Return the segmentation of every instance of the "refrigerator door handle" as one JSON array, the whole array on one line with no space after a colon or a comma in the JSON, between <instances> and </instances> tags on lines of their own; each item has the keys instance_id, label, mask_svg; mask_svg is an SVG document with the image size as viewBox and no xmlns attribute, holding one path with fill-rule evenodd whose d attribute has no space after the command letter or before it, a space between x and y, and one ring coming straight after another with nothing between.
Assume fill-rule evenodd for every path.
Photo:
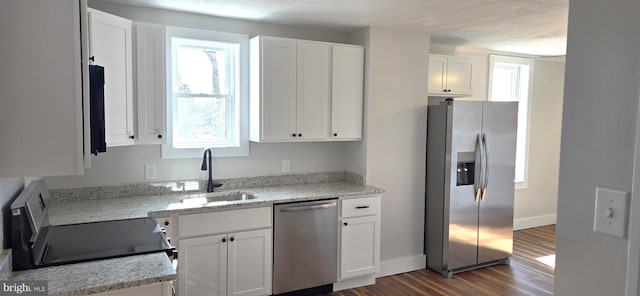
<instances>
[{"instance_id":1,"label":"refrigerator door handle","mask_svg":"<svg viewBox=\"0 0 640 296\"><path fill-rule=\"evenodd\" d=\"M487 136L483 132L482 136L482 140L484 155L484 162L482 168L484 172L483 183L482 193L481 197L481 201L484 201L486 196L488 181L489 168L488 164L489 158L487 146Z\"/></svg>"},{"instance_id":2,"label":"refrigerator door handle","mask_svg":"<svg viewBox=\"0 0 640 296\"><path fill-rule=\"evenodd\" d=\"M483 152L483 148L482 139L480 133L477 136L475 155L475 160L476 166L475 171L476 177L474 181L474 203L477 203L480 199L482 188L481 180L483 180L482 170Z\"/></svg>"}]
</instances>

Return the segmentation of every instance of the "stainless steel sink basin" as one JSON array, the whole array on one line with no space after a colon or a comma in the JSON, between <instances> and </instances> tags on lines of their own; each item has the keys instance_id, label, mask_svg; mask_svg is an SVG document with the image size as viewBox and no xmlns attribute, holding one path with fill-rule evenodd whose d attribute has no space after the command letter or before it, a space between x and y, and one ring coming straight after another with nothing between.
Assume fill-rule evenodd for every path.
<instances>
[{"instance_id":1,"label":"stainless steel sink basin","mask_svg":"<svg viewBox=\"0 0 640 296\"><path fill-rule=\"evenodd\" d=\"M180 200L183 204L202 205L206 205L212 203L217 203L246 200L251 200L256 198L254 195L247 193L219 194L221 193L206 193L202 194L195 194L186 196Z\"/></svg>"}]
</instances>

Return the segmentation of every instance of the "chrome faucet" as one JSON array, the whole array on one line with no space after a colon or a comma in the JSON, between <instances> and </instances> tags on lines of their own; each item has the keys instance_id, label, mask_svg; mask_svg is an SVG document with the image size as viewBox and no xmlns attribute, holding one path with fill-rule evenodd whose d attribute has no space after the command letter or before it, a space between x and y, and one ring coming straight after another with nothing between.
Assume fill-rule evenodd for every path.
<instances>
[{"instance_id":1,"label":"chrome faucet","mask_svg":"<svg viewBox=\"0 0 640 296\"><path fill-rule=\"evenodd\" d=\"M218 183L214 183L212 179L212 173L213 169L212 164L212 153L210 148L208 148L204 150L202 164L200 169L204 171L208 169L208 175L207 192L214 192L214 188L216 188L221 186L224 184ZM208 166L207 163L207 155L208 157Z\"/></svg>"}]
</instances>

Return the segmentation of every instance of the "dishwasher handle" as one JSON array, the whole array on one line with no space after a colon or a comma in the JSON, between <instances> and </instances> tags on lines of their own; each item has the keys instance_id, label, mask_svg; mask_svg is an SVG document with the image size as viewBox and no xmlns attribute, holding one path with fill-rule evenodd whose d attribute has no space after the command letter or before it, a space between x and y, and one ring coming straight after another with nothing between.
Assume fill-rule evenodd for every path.
<instances>
[{"instance_id":1,"label":"dishwasher handle","mask_svg":"<svg viewBox=\"0 0 640 296\"><path fill-rule=\"evenodd\" d=\"M333 202L327 203L314 205L306 206L295 206L283 208L280 209L280 212L291 212L308 211L320 209L332 208L337 206L337 202Z\"/></svg>"}]
</instances>

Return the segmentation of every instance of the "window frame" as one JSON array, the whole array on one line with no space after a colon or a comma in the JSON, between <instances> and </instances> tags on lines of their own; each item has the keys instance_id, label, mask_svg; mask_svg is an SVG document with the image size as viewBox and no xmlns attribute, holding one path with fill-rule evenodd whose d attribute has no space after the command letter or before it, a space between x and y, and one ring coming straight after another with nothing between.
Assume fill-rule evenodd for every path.
<instances>
[{"instance_id":1,"label":"window frame","mask_svg":"<svg viewBox=\"0 0 640 296\"><path fill-rule=\"evenodd\" d=\"M165 30L166 82L166 98L167 106L166 110L167 126L167 143L162 145L161 152L161 159L168 159L198 158L202 157L203 150L207 148L211 149L215 157L236 157L249 155L249 36L244 34L239 34L206 30L178 27L167 26ZM239 64L238 69L236 69L239 85L234 88L238 91L234 104L239 104L235 116L236 127L238 131L237 147L213 147L191 148L177 148L173 147L173 114L175 107L173 88L173 66L172 38L177 38L201 40L207 41L229 43L235 43L239 45Z\"/></svg>"},{"instance_id":2,"label":"window frame","mask_svg":"<svg viewBox=\"0 0 640 296\"><path fill-rule=\"evenodd\" d=\"M515 57L498 55L489 55L489 62L488 93L487 101L492 101L493 74L494 68L496 63L503 63L529 67L529 74L527 94L526 111L526 122L524 152L524 164L523 181L514 181L516 190L526 189L528 185L529 156L530 146L531 124L531 115L533 96L533 84L535 60L530 58ZM523 81L520 73L518 76L519 83ZM520 97L517 104L521 105ZM518 116L518 122L520 121L519 114Z\"/></svg>"}]
</instances>

